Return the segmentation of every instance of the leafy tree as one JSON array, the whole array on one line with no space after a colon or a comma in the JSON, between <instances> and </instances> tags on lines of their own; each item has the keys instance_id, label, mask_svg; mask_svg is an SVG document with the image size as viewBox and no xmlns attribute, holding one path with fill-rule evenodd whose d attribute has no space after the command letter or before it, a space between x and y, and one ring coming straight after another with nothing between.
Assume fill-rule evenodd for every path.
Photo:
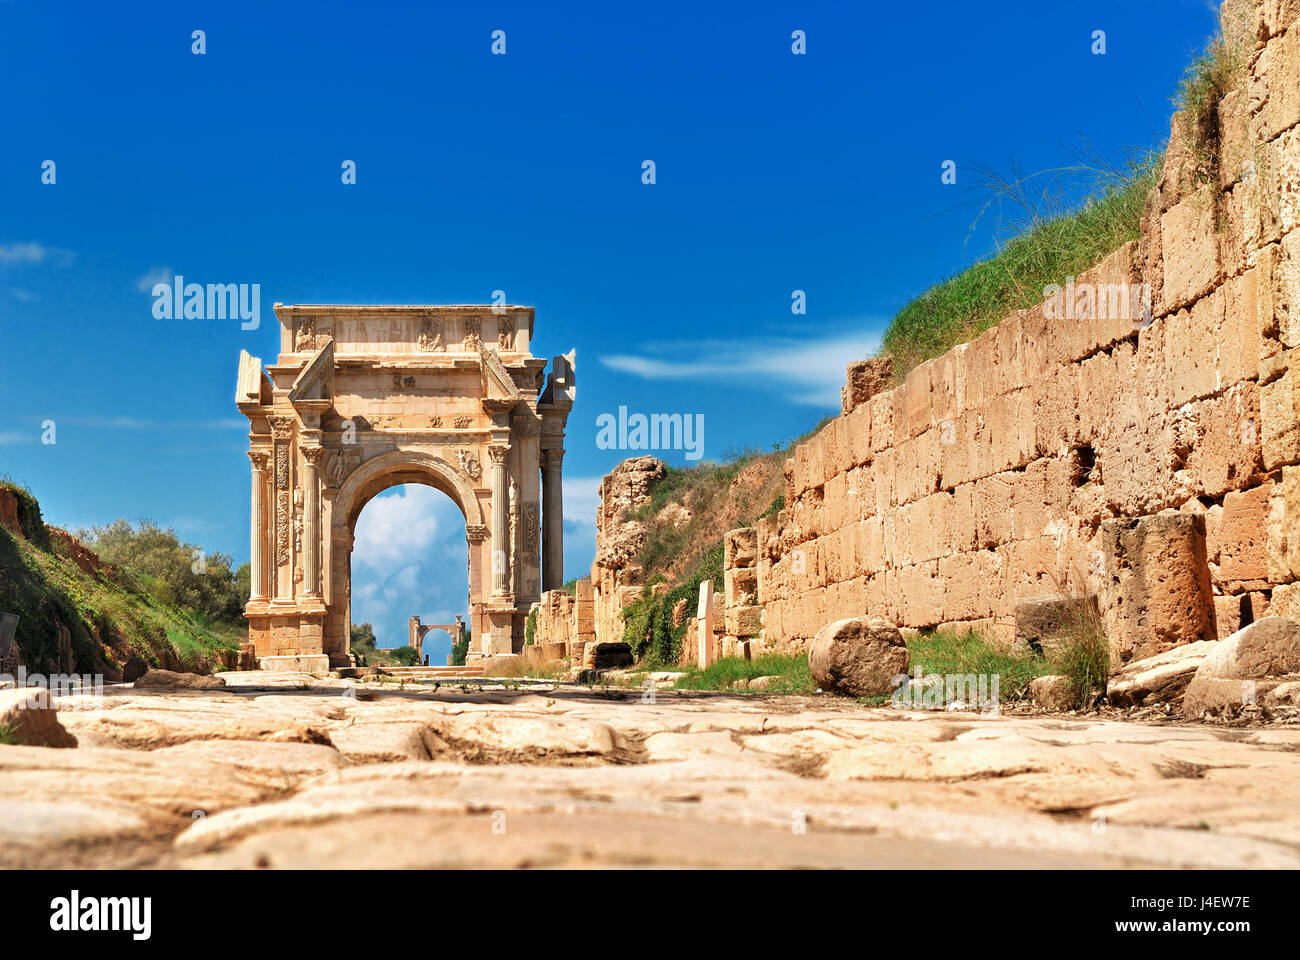
<instances>
[{"instance_id":1,"label":"leafy tree","mask_svg":"<svg viewBox=\"0 0 1300 960\"><path fill-rule=\"evenodd\" d=\"M357 658L358 666L367 666L369 658L376 654L377 640L371 623L367 622L360 624L352 624L350 632L350 650Z\"/></svg>"},{"instance_id":2,"label":"leafy tree","mask_svg":"<svg viewBox=\"0 0 1300 960\"><path fill-rule=\"evenodd\" d=\"M103 559L137 578L145 589L160 602L191 610L202 620L240 624L246 593L242 591L229 555L217 552L207 553L196 545L182 541L173 530L162 528L147 519L137 526L120 519L106 526L78 531L77 536Z\"/></svg>"},{"instance_id":3,"label":"leafy tree","mask_svg":"<svg viewBox=\"0 0 1300 960\"><path fill-rule=\"evenodd\" d=\"M470 644L470 627L466 623L462 638L461 643L453 643L451 653L450 665L457 666L461 666L465 664Z\"/></svg>"},{"instance_id":4,"label":"leafy tree","mask_svg":"<svg viewBox=\"0 0 1300 960\"><path fill-rule=\"evenodd\" d=\"M420 665L420 658L415 648L409 645L393 649L390 653L397 663L404 666L415 666Z\"/></svg>"}]
</instances>

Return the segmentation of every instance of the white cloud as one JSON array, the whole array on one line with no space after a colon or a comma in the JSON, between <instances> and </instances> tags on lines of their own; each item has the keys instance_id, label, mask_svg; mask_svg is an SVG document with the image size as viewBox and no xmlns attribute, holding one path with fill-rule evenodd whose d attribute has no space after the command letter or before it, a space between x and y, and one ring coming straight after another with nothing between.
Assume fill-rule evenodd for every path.
<instances>
[{"instance_id":1,"label":"white cloud","mask_svg":"<svg viewBox=\"0 0 1300 960\"><path fill-rule=\"evenodd\" d=\"M18 288L10 288L11 294L17 299L22 302L27 303L33 302L39 299L38 295L29 291Z\"/></svg>"},{"instance_id":2,"label":"white cloud","mask_svg":"<svg viewBox=\"0 0 1300 960\"><path fill-rule=\"evenodd\" d=\"M76 256L75 252L58 248L50 247L39 242L28 241L0 245L0 265L41 264L47 261L63 266L70 264Z\"/></svg>"},{"instance_id":3,"label":"white cloud","mask_svg":"<svg viewBox=\"0 0 1300 960\"><path fill-rule=\"evenodd\" d=\"M624 354L600 357L603 366L645 379L683 380L705 378L722 380L747 379L758 389L769 389L774 382L793 388L786 398L797 404L838 407L847 363L872 355L879 345L879 335L855 331L832 336L800 340L789 338L767 338L730 341L702 341L655 345L647 353L726 358L721 360L684 361L653 356Z\"/></svg>"},{"instance_id":4,"label":"white cloud","mask_svg":"<svg viewBox=\"0 0 1300 960\"><path fill-rule=\"evenodd\" d=\"M359 564L373 567L404 564L403 569L432 549L442 521L460 520L459 511L448 497L429 487L417 485L408 485L375 497L363 509L356 526L353 559L354 568Z\"/></svg>"},{"instance_id":5,"label":"white cloud","mask_svg":"<svg viewBox=\"0 0 1300 960\"><path fill-rule=\"evenodd\" d=\"M156 283L171 284L175 272L169 267L152 267L137 281L136 286L139 292L150 293Z\"/></svg>"}]
</instances>

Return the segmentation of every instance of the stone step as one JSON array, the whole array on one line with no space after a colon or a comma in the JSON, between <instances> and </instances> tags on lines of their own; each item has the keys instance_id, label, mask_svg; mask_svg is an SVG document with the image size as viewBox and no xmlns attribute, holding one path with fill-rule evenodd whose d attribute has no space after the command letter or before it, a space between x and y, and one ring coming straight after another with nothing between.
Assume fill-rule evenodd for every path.
<instances>
[{"instance_id":1,"label":"stone step","mask_svg":"<svg viewBox=\"0 0 1300 960\"><path fill-rule=\"evenodd\" d=\"M408 679L434 679L468 677L484 677L485 673L483 667L462 666L382 666L378 668L381 674Z\"/></svg>"}]
</instances>

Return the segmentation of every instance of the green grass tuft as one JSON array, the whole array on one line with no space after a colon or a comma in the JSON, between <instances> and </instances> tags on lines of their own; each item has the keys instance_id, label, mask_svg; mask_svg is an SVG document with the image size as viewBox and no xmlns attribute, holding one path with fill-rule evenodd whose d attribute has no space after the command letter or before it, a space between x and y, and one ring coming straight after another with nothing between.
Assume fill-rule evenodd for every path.
<instances>
[{"instance_id":1,"label":"green grass tuft","mask_svg":"<svg viewBox=\"0 0 1300 960\"><path fill-rule=\"evenodd\" d=\"M989 676L999 675L999 697L1007 699L1017 699L1035 677L1051 673L1052 667L1045 658L1030 651L1022 653L993 647L976 631L937 630L932 632L923 632L908 641L912 675L919 666L923 674L956 675L983 674Z\"/></svg>"},{"instance_id":2,"label":"green grass tuft","mask_svg":"<svg viewBox=\"0 0 1300 960\"><path fill-rule=\"evenodd\" d=\"M730 690L738 680L749 680L763 676L777 677L761 693L810 694L817 688L811 677L807 656L802 654L791 655L768 653L749 660L738 657L721 658L702 670L693 665L687 666L684 675L674 684L678 689L699 690Z\"/></svg>"}]
</instances>

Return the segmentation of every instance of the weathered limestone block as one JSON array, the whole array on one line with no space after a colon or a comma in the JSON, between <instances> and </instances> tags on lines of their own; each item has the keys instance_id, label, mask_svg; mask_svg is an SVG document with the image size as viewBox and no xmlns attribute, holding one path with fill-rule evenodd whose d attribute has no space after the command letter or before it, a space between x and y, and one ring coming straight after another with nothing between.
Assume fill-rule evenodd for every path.
<instances>
[{"instance_id":1,"label":"weathered limestone block","mask_svg":"<svg viewBox=\"0 0 1300 960\"><path fill-rule=\"evenodd\" d=\"M1163 290L1165 304L1170 310L1191 304L1210 290L1220 277L1219 246L1215 230L1215 219L1208 186L1170 208L1160 219L1164 260Z\"/></svg>"},{"instance_id":2,"label":"weathered limestone block","mask_svg":"<svg viewBox=\"0 0 1300 960\"><path fill-rule=\"evenodd\" d=\"M133 686L137 688L168 688L213 689L226 687L225 680L218 676L209 676L158 669L151 669L134 681Z\"/></svg>"},{"instance_id":3,"label":"weathered limestone block","mask_svg":"<svg viewBox=\"0 0 1300 960\"><path fill-rule=\"evenodd\" d=\"M1031 680L1027 689L1028 696L1032 701L1045 709L1053 711L1069 711L1077 706L1075 693L1067 677L1059 675L1044 675Z\"/></svg>"},{"instance_id":4,"label":"weathered limestone block","mask_svg":"<svg viewBox=\"0 0 1300 960\"><path fill-rule=\"evenodd\" d=\"M1216 631L1220 640L1225 639L1251 622L1249 594L1237 594L1236 595L1216 596L1214 600Z\"/></svg>"},{"instance_id":5,"label":"weathered limestone block","mask_svg":"<svg viewBox=\"0 0 1300 960\"><path fill-rule=\"evenodd\" d=\"M763 626L763 608L755 605L736 607L727 607L724 617L726 636L741 638L755 636L762 632Z\"/></svg>"},{"instance_id":6,"label":"weathered limestone block","mask_svg":"<svg viewBox=\"0 0 1300 960\"><path fill-rule=\"evenodd\" d=\"M1040 652L1054 647L1076 615L1070 599L1059 595L1046 595L1026 598L1016 603L1014 608L1015 644L1018 649L1030 649Z\"/></svg>"},{"instance_id":7,"label":"weathered limestone block","mask_svg":"<svg viewBox=\"0 0 1300 960\"><path fill-rule=\"evenodd\" d=\"M725 604L728 608L750 606L755 605L757 601L758 578L756 568L726 569L724 576Z\"/></svg>"},{"instance_id":8,"label":"weathered limestone block","mask_svg":"<svg viewBox=\"0 0 1300 960\"><path fill-rule=\"evenodd\" d=\"M1226 493L1222 507L1213 507L1206 516L1207 554L1217 583L1263 585L1267 583L1269 576L1268 549L1268 519L1272 484L1263 484L1250 490Z\"/></svg>"},{"instance_id":9,"label":"weathered limestone block","mask_svg":"<svg viewBox=\"0 0 1300 960\"><path fill-rule=\"evenodd\" d=\"M1269 41L1267 49L1269 71L1267 113L1269 127L1273 133L1280 133L1300 122L1300 31L1296 30L1293 21L1283 34Z\"/></svg>"},{"instance_id":10,"label":"weathered limestone block","mask_svg":"<svg viewBox=\"0 0 1300 960\"><path fill-rule=\"evenodd\" d=\"M910 658L903 636L895 626L887 621L851 618L827 624L818 631L809 648L809 665L814 680L822 690L853 696L868 696L892 692L894 677L908 672Z\"/></svg>"},{"instance_id":11,"label":"weathered limestone block","mask_svg":"<svg viewBox=\"0 0 1300 960\"><path fill-rule=\"evenodd\" d=\"M27 687L15 689L0 690L0 728L9 731L9 743L31 746L43 746L55 748L77 747L77 739L60 722L47 689L38 687Z\"/></svg>"},{"instance_id":12,"label":"weathered limestone block","mask_svg":"<svg viewBox=\"0 0 1300 960\"><path fill-rule=\"evenodd\" d=\"M1141 706L1154 703L1175 702L1179 700L1206 657L1219 646L1219 641L1205 640L1182 645L1155 656L1132 662L1110 677L1107 686L1107 698L1113 706Z\"/></svg>"},{"instance_id":13,"label":"weathered limestone block","mask_svg":"<svg viewBox=\"0 0 1300 960\"><path fill-rule=\"evenodd\" d=\"M1168 512L1152 516L1103 521L1101 531L1105 568L1099 600L1110 643L1112 660L1115 665L1150 657L1186 642L1215 639L1212 587L1206 550L1204 518L1186 513Z\"/></svg>"},{"instance_id":14,"label":"weathered limestone block","mask_svg":"<svg viewBox=\"0 0 1300 960\"><path fill-rule=\"evenodd\" d=\"M1183 717L1195 720L1206 712L1257 701L1279 685L1300 679L1300 624L1283 617L1269 616L1247 626L1218 644L1197 670L1184 695Z\"/></svg>"}]
</instances>

